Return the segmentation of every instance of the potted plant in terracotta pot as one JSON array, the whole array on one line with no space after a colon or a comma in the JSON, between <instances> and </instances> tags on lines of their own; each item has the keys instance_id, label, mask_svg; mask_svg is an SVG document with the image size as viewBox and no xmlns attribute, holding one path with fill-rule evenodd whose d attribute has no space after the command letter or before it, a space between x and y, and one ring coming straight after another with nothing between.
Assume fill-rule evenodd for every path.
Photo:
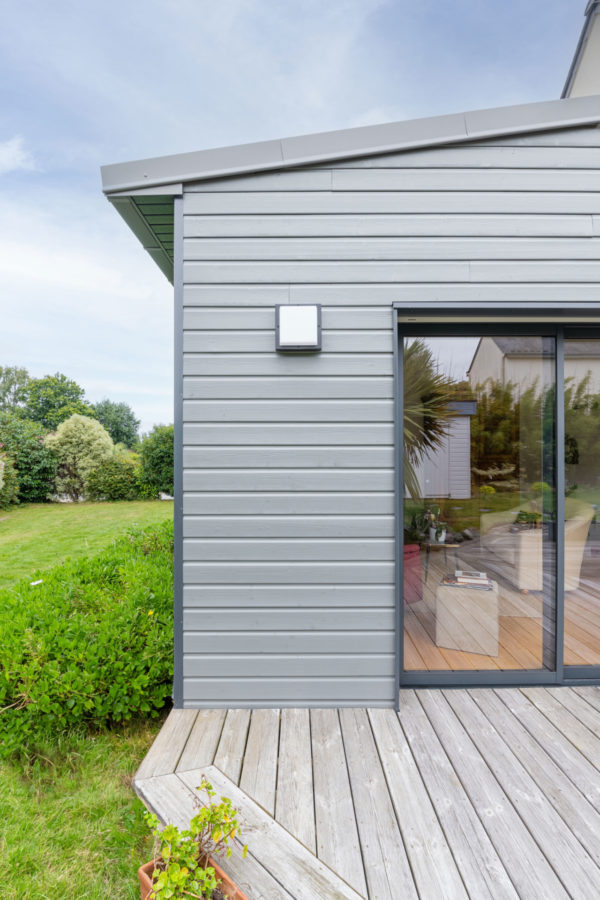
<instances>
[{"instance_id":1,"label":"potted plant in terracotta pot","mask_svg":"<svg viewBox=\"0 0 600 900\"><path fill-rule=\"evenodd\" d=\"M230 843L241 833L236 811L228 797L221 797L221 803L214 803L215 792L209 782L203 778L199 788L207 794L209 802L205 805L198 803L198 812L191 820L188 829L180 829L170 823L162 828L157 817L149 812L144 815L155 837L154 858L138 870L142 900L187 900L192 897L201 900L248 900L247 896L226 874L214 859L220 855L231 856ZM242 853L245 857L248 848L244 845Z\"/></svg>"}]
</instances>

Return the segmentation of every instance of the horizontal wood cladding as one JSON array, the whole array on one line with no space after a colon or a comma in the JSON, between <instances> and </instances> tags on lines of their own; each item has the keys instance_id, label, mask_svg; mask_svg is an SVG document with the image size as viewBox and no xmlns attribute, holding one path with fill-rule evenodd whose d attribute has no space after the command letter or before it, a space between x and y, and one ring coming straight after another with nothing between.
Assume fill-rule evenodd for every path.
<instances>
[{"instance_id":1,"label":"horizontal wood cladding","mask_svg":"<svg viewBox=\"0 0 600 900\"><path fill-rule=\"evenodd\" d=\"M240 423L267 423L304 422L316 424L338 422L391 422L393 417L393 405L391 399L371 399L367 400L316 398L312 399L271 400L267 399L226 400L220 399L196 400L184 400L184 420L188 423L198 422L207 423L221 422Z\"/></svg>"},{"instance_id":2,"label":"horizontal wood cladding","mask_svg":"<svg viewBox=\"0 0 600 900\"><path fill-rule=\"evenodd\" d=\"M358 284L344 283L279 285L277 292L270 286L229 284L219 285L189 285L184 288L184 302L187 308L200 307L205 304L212 307L221 303L225 307L265 307L272 312L276 303L321 303L329 308L353 306L378 307L391 317L391 305L398 302L419 306L433 303L464 304L498 303L538 303L542 311L548 302L577 303L598 303L598 283L576 281L574 274L580 265L575 262L572 266L573 276L569 282L481 282L477 283L461 282Z\"/></svg>"},{"instance_id":3,"label":"horizontal wood cladding","mask_svg":"<svg viewBox=\"0 0 600 900\"><path fill-rule=\"evenodd\" d=\"M225 704L234 707L248 706L254 708L271 704L278 708L282 697L289 698L286 705L299 706L305 705L356 706L393 705L392 679L388 677L354 676L327 677L304 675L300 677L282 678L282 676L257 678L246 677L242 680L231 678L220 679L216 678L184 678L185 702L195 706L209 708Z\"/></svg>"},{"instance_id":4,"label":"horizontal wood cladding","mask_svg":"<svg viewBox=\"0 0 600 900\"><path fill-rule=\"evenodd\" d=\"M185 220L186 253L189 241L196 238L222 239L227 238L293 238L378 237L382 238L403 237L413 238L466 237L585 237L600 233L592 215L588 213L570 214L467 214L458 212L451 215L422 214L318 215L305 214L268 216L248 214L240 215L187 216Z\"/></svg>"},{"instance_id":5,"label":"horizontal wood cladding","mask_svg":"<svg viewBox=\"0 0 600 900\"><path fill-rule=\"evenodd\" d=\"M292 492L319 491L355 492L358 486L365 491L393 491L393 470L391 466L387 469L369 468L329 469L323 467L317 468L299 468L297 464L289 468L244 468L190 469L184 470L184 491L221 490L226 492L234 490L245 491L277 491Z\"/></svg>"},{"instance_id":6,"label":"horizontal wood cladding","mask_svg":"<svg viewBox=\"0 0 600 900\"><path fill-rule=\"evenodd\" d=\"M245 608L251 600L252 607L262 608L275 607L299 609L309 607L329 608L334 607L383 607L394 608L394 592L393 585L313 585L305 586L272 584L258 586L224 585L187 585L184 590L184 607L215 608L231 607L236 608Z\"/></svg>"},{"instance_id":7,"label":"horizontal wood cladding","mask_svg":"<svg viewBox=\"0 0 600 900\"><path fill-rule=\"evenodd\" d=\"M392 706L395 650L393 356L392 304L403 301L415 311L428 304L536 304L540 315L549 315L548 304L586 303L597 309L600 283L600 130L582 128L286 170L188 185L184 193L183 384L183 503L184 705L189 707ZM320 303L322 311L322 352L314 354L279 354L274 348L274 306L291 303Z\"/></svg>"},{"instance_id":8,"label":"horizontal wood cladding","mask_svg":"<svg viewBox=\"0 0 600 900\"><path fill-rule=\"evenodd\" d=\"M388 629L381 629L341 630L336 628L321 630L289 631L270 629L262 631L230 628L227 632L227 644L223 644L223 651L232 654L260 654L277 652L285 655L316 653L338 653L342 647L344 654L376 653L388 654L394 652L393 622L390 617ZM215 640L219 640L220 631L203 630L197 631L191 630L185 632L184 650L186 654L209 653L214 654ZM368 620L368 610L364 609L364 618Z\"/></svg>"},{"instance_id":9,"label":"horizontal wood cladding","mask_svg":"<svg viewBox=\"0 0 600 900\"><path fill-rule=\"evenodd\" d=\"M201 654L187 655L185 660L184 677L200 677L229 676L233 661L237 665L242 665L248 677L259 677L268 672L271 677L305 676L308 671L313 677L336 676L341 666L360 671L363 676L393 677L394 667L394 654L362 654L358 655L344 654L337 655L327 651L321 654L260 654L236 655L234 660L230 655L209 655Z\"/></svg>"},{"instance_id":10,"label":"horizontal wood cladding","mask_svg":"<svg viewBox=\"0 0 600 900\"><path fill-rule=\"evenodd\" d=\"M314 192L264 192L258 195L253 192L189 194L186 201L186 214L200 215L256 213L257 205L263 214L306 214L315 213L336 214L428 213L477 213L488 214L509 213L582 214L600 214L600 200L598 192L587 192L583 189L579 191L487 191L483 190L461 191L391 191L379 190Z\"/></svg>"},{"instance_id":11,"label":"horizontal wood cladding","mask_svg":"<svg viewBox=\"0 0 600 900\"><path fill-rule=\"evenodd\" d=\"M355 514L310 516L290 515L274 516L242 516L238 515L222 516L187 516L184 525L184 536L198 538L230 537L239 538L323 537L328 538L341 537L364 538L393 536L394 530L393 516ZM336 510L335 501L331 501L331 509Z\"/></svg>"},{"instance_id":12,"label":"horizontal wood cladding","mask_svg":"<svg viewBox=\"0 0 600 900\"><path fill-rule=\"evenodd\" d=\"M392 562L369 559L365 561L339 561L335 559L328 561L292 561L288 560L243 562L185 562L183 568L183 578L184 584L202 585L206 584L225 585L245 584L250 585L275 584L308 585L333 584L337 585L354 584L368 585L393 584L394 578L394 567ZM306 628L311 629L312 614L307 614L305 618ZM229 553L233 560L233 547Z\"/></svg>"},{"instance_id":13,"label":"horizontal wood cladding","mask_svg":"<svg viewBox=\"0 0 600 900\"><path fill-rule=\"evenodd\" d=\"M432 284L438 282L593 282L600 283L600 260L557 260L549 259L513 260L505 259L486 261L402 261L318 262L299 261L277 262L189 262L184 264L185 277L189 283L207 284L228 282L248 284L257 282L306 283L326 284L334 281L340 284L415 282Z\"/></svg>"},{"instance_id":14,"label":"horizontal wood cladding","mask_svg":"<svg viewBox=\"0 0 600 900\"><path fill-rule=\"evenodd\" d=\"M291 238L253 238L193 239L186 242L186 259L191 260L216 261L221 260L241 261L264 260L266 250L271 260L334 261L345 260L380 261L403 261L426 260L436 261L465 260L598 259L600 255L600 237L591 237L592 225L590 220L588 234L582 237L515 237L425 237L421 238L397 237L361 237L351 236L340 238L321 237Z\"/></svg>"},{"instance_id":15,"label":"horizontal wood cladding","mask_svg":"<svg viewBox=\"0 0 600 900\"><path fill-rule=\"evenodd\" d=\"M316 422L291 423L274 421L255 424L234 421L211 423L184 423L183 434L184 445L195 447L206 445L233 446L291 446L296 447L304 445L326 446L337 445L393 445L393 425L379 422L332 423Z\"/></svg>"}]
</instances>

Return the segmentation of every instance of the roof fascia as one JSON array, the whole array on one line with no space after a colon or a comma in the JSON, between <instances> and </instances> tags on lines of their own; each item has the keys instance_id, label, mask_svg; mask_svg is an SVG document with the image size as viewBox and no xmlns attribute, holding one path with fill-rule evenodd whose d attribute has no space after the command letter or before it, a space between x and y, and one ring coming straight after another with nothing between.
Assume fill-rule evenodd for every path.
<instances>
[{"instance_id":1,"label":"roof fascia","mask_svg":"<svg viewBox=\"0 0 600 900\"><path fill-rule=\"evenodd\" d=\"M103 192L109 195L137 190L249 173L285 169L309 164L474 141L488 138L597 124L600 120L600 96L587 96L491 109L287 138L282 140L255 143L115 164L102 167Z\"/></svg>"},{"instance_id":2,"label":"roof fascia","mask_svg":"<svg viewBox=\"0 0 600 900\"><path fill-rule=\"evenodd\" d=\"M593 19L596 13L600 11L600 0L590 0L585 11L585 20L575 52L574 56L569 69L563 90L561 95L561 99L568 98L583 54L584 48L592 26Z\"/></svg>"}]
</instances>

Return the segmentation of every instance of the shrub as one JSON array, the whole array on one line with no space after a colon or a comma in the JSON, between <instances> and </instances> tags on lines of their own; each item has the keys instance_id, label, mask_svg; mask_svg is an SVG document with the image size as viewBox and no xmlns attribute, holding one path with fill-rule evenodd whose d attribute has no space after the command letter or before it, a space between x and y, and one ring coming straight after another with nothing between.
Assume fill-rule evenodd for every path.
<instances>
[{"instance_id":1,"label":"shrub","mask_svg":"<svg viewBox=\"0 0 600 900\"><path fill-rule=\"evenodd\" d=\"M86 495L88 475L105 460L112 457L114 448L113 442L105 428L96 420L79 414L75 414L59 425L56 432L47 436L46 445L55 452L58 460L55 488L58 494L66 494L73 500L77 500Z\"/></svg>"},{"instance_id":2,"label":"shrub","mask_svg":"<svg viewBox=\"0 0 600 900\"><path fill-rule=\"evenodd\" d=\"M23 418L13 413L0 413L0 445L13 457L19 484L19 502L44 502L52 491L57 464L54 452L44 444L46 432L40 424Z\"/></svg>"},{"instance_id":3,"label":"shrub","mask_svg":"<svg viewBox=\"0 0 600 900\"><path fill-rule=\"evenodd\" d=\"M495 488L491 485L487 485L485 484L480 487L480 495L494 495L496 492Z\"/></svg>"},{"instance_id":4,"label":"shrub","mask_svg":"<svg viewBox=\"0 0 600 900\"><path fill-rule=\"evenodd\" d=\"M114 501L137 499L140 493L140 463L136 454L118 454L105 460L89 474L87 481L87 493L90 499Z\"/></svg>"},{"instance_id":5,"label":"shrub","mask_svg":"<svg viewBox=\"0 0 600 900\"><path fill-rule=\"evenodd\" d=\"M156 496L160 491L173 495L174 485L173 465L174 455L173 441L174 437L174 429L172 425L168 426L158 425L149 434L144 436L141 446L142 483L149 496Z\"/></svg>"},{"instance_id":6,"label":"shrub","mask_svg":"<svg viewBox=\"0 0 600 900\"><path fill-rule=\"evenodd\" d=\"M18 495L19 485L16 471L12 458L0 450L0 509L5 509L14 504L19 502Z\"/></svg>"},{"instance_id":7,"label":"shrub","mask_svg":"<svg viewBox=\"0 0 600 900\"><path fill-rule=\"evenodd\" d=\"M171 522L141 530L131 530L100 555L61 565L43 575L43 582L34 586L25 581L0 593L0 754L31 756L48 741L69 730L96 727L125 720L137 715L156 716L172 692L172 552L173 536Z\"/></svg>"}]
</instances>

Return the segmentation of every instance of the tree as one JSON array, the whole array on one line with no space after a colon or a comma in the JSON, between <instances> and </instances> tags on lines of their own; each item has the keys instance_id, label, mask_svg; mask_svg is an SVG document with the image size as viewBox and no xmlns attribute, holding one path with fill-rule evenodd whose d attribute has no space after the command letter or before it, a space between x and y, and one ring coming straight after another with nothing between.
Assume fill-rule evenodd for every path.
<instances>
[{"instance_id":1,"label":"tree","mask_svg":"<svg viewBox=\"0 0 600 900\"><path fill-rule=\"evenodd\" d=\"M0 411L13 411L22 407L25 397L26 389L29 383L29 377L27 369L20 367L0 366Z\"/></svg>"},{"instance_id":2,"label":"tree","mask_svg":"<svg viewBox=\"0 0 600 900\"><path fill-rule=\"evenodd\" d=\"M147 435L143 439L141 445L142 483L148 492L154 497L161 492L172 494L174 489L174 449L173 445L174 435L174 429L172 425L168 426L158 425Z\"/></svg>"},{"instance_id":3,"label":"tree","mask_svg":"<svg viewBox=\"0 0 600 900\"><path fill-rule=\"evenodd\" d=\"M63 422L74 414L94 418L95 414L93 408L84 401L84 390L73 380L67 378L64 374L58 373L30 380L25 393L25 416L34 421L38 422L48 429L54 430Z\"/></svg>"},{"instance_id":4,"label":"tree","mask_svg":"<svg viewBox=\"0 0 600 900\"><path fill-rule=\"evenodd\" d=\"M106 459L88 475L87 484L87 491L90 499L111 501L134 500L140 496L140 464L138 455L134 453L116 453L111 457Z\"/></svg>"},{"instance_id":5,"label":"tree","mask_svg":"<svg viewBox=\"0 0 600 900\"><path fill-rule=\"evenodd\" d=\"M432 450L438 447L447 431L450 412L449 403L453 396L452 390L453 384L438 369L436 362L431 351L422 339L415 339L404 349L404 478L407 491L413 499L418 499L421 491L416 473L417 468L427 451Z\"/></svg>"},{"instance_id":6,"label":"tree","mask_svg":"<svg viewBox=\"0 0 600 900\"><path fill-rule=\"evenodd\" d=\"M45 430L40 424L23 418L16 413L0 412L0 448L5 450L14 461L19 484L19 502L42 502L48 499L56 472L56 455L44 444Z\"/></svg>"},{"instance_id":7,"label":"tree","mask_svg":"<svg viewBox=\"0 0 600 900\"><path fill-rule=\"evenodd\" d=\"M16 471L13 461L9 455L0 450L0 509L7 509L10 505L19 503L18 494L18 480Z\"/></svg>"},{"instance_id":8,"label":"tree","mask_svg":"<svg viewBox=\"0 0 600 900\"><path fill-rule=\"evenodd\" d=\"M132 409L124 402L117 403L108 399L104 399L94 406L96 418L106 428L115 444L122 443L131 449L138 441L138 429L141 421L136 418Z\"/></svg>"},{"instance_id":9,"label":"tree","mask_svg":"<svg viewBox=\"0 0 600 900\"><path fill-rule=\"evenodd\" d=\"M46 445L57 454L58 464L55 485L57 493L66 494L73 500L78 500L87 494L87 480L91 472L105 460L111 457L114 451L113 442L105 428L96 420L79 414L75 414L60 424L54 434L49 434L46 438Z\"/></svg>"}]
</instances>

